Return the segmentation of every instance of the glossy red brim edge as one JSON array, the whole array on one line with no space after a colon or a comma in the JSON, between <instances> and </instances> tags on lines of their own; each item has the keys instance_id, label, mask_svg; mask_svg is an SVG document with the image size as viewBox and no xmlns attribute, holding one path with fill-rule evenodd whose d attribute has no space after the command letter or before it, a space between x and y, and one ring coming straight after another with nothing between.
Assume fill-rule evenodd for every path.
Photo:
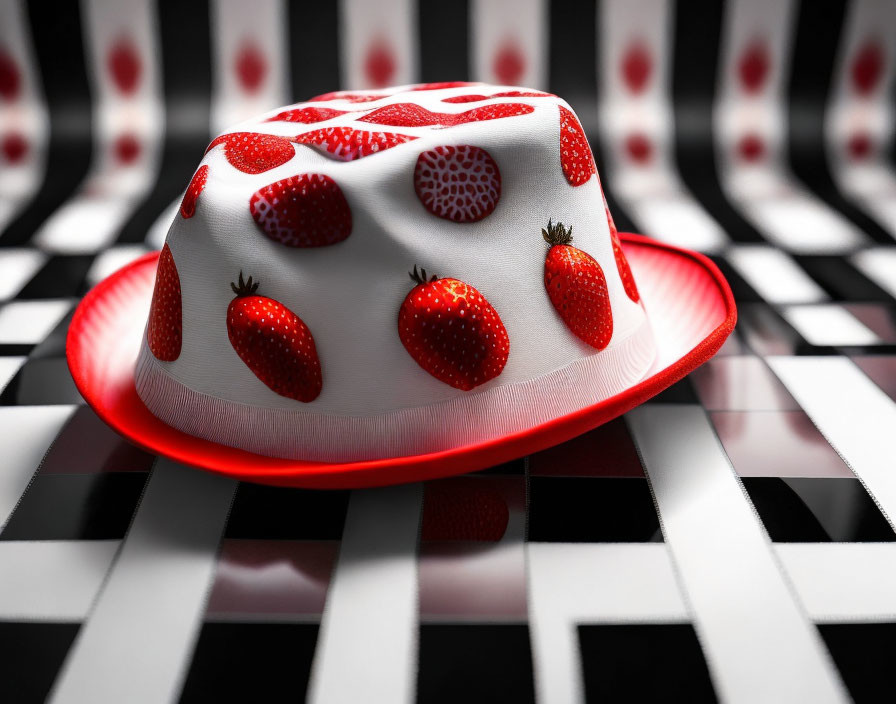
<instances>
[{"instance_id":1,"label":"glossy red brim edge","mask_svg":"<svg viewBox=\"0 0 896 704\"><path fill-rule=\"evenodd\" d=\"M170 427L151 414L138 397L134 385L135 362L151 298L159 252L149 253L109 276L90 291L78 305L68 332L66 353L71 374L83 398L108 425L139 447L182 463L243 480L277 485L316 488L357 488L424 480L487 468L559 444L611 420L674 384L717 352L736 324L736 307L730 288L715 264L701 254L623 232L620 236L657 338L659 357L648 377L621 394L540 425L496 439L440 452L385 459L339 463L314 462L266 457L194 437Z\"/></svg>"}]
</instances>

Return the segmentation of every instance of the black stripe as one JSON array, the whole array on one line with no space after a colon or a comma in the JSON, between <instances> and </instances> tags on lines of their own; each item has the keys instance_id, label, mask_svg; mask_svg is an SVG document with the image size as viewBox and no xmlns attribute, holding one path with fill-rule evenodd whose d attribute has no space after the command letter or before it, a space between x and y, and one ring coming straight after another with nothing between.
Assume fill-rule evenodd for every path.
<instances>
[{"instance_id":1,"label":"black stripe","mask_svg":"<svg viewBox=\"0 0 896 704\"><path fill-rule=\"evenodd\" d=\"M763 242L762 236L734 207L726 197L719 182L713 135L713 108L719 68L723 10L723 4L715 2L682 2L676 4L676 15L674 19L672 69L672 99L675 129L675 157L682 180L709 213L735 242Z\"/></svg>"},{"instance_id":2,"label":"black stripe","mask_svg":"<svg viewBox=\"0 0 896 704\"><path fill-rule=\"evenodd\" d=\"M420 70L420 77L423 82L469 80L470 75L469 62L469 8L467 0L453 0L449 2L419 2Z\"/></svg>"},{"instance_id":3,"label":"black stripe","mask_svg":"<svg viewBox=\"0 0 896 704\"><path fill-rule=\"evenodd\" d=\"M54 3L49 10L45 2L34 1L27 4L33 42L49 115L50 131L47 155L47 168L44 181L35 197L8 227L0 240L1 246L18 245L26 242L47 218L74 193L86 175L92 151L92 114L83 47L79 4L75 2Z\"/></svg>"},{"instance_id":4,"label":"black stripe","mask_svg":"<svg viewBox=\"0 0 896 704\"><path fill-rule=\"evenodd\" d=\"M791 166L795 174L824 201L877 241L892 244L892 238L880 224L842 195L832 179L825 156L824 119L845 12L845 0L831 0L822 3L805 2L800 5L796 23L791 72L788 88L788 130Z\"/></svg>"},{"instance_id":5,"label":"black stripe","mask_svg":"<svg viewBox=\"0 0 896 704\"><path fill-rule=\"evenodd\" d=\"M830 255L794 255L794 258L807 273L836 301L855 302L874 302L893 303L893 297L854 267L845 257Z\"/></svg>"},{"instance_id":6,"label":"black stripe","mask_svg":"<svg viewBox=\"0 0 896 704\"><path fill-rule=\"evenodd\" d=\"M339 34L339 2L287 2L292 95L295 101L305 100L314 96L335 90L340 87Z\"/></svg>"},{"instance_id":7,"label":"black stripe","mask_svg":"<svg viewBox=\"0 0 896 704\"><path fill-rule=\"evenodd\" d=\"M122 243L143 242L149 229L161 212L183 192L202 157L209 140L211 70L211 51L209 9L206 1L182 3L174 0L161 0L158 7L160 43L166 119L164 147L159 174L153 190L125 224L118 239Z\"/></svg>"}]
</instances>

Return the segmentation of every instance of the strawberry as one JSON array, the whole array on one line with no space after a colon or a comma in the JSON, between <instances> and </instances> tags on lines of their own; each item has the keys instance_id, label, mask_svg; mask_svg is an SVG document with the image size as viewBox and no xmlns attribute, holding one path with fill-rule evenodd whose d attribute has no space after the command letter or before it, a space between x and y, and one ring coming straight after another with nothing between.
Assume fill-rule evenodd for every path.
<instances>
[{"instance_id":1,"label":"strawberry","mask_svg":"<svg viewBox=\"0 0 896 704\"><path fill-rule=\"evenodd\" d=\"M611 226L610 231L613 250L618 272L622 281L624 290L629 298L636 303L641 299L632 273L626 257L623 251L620 239L618 233L608 212L608 220Z\"/></svg>"},{"instance_id":2,"label":"strawberry","mask_svg":"<svg viewBox=\"0 0 896 704\"><path fill-rule=\"evenodd\" d=\"M414 185L417 196L425 208L433 215L456 222L470 223L481 220L493 212L501 196L501 175L497 164L488 152L476 146L460 145L456 146L440 146L419 155L414 172Z\"/></svg>"},{"instance_id":3,"label":"strawberry","mask_svg":"<svg viewBox=\"0 0 896 704\"><path fill-rule=\"evenodd\" d=\"M304 173L275 182L255 192L250 199L250 211L260 229L270 238L287 246L304 248L331 245L346 239L352 232L352 217L350 208L339 186L328 176L322 174Z\"/></svg>"},{"instance_id":4,"label":"strawberry","mask_svg":"<svg viewBox=\"0 0 896 704\"><path fill-rule=\"evenodd\" d=\"M559 222L555 225L549 220L547 228L541 230L545 241L551 246L546 255L544 277L545 287L554 308L572 332L583 341L599 350L604 349L609 344L613 331L612 313L605 276L599 263L591 256L570 244L572 240L572 228L566 228Z\"/></svg>"},{"instance_id":5,"label":"strawberry","mask_svg":"<svg viewBox=\"0 0 896 704\"><path fill-rule=\"evenodd\" d=\"M424 486L424 497L421 539L425 541L488 541L495 542L501 539L505 533L509 519L509 512L506 501L493 484L486 479L466 477L427 481Z\"/></svg>"},{"instance_id":6,"label":"strawberry","mask_svg":"<svg viewBox=\"0 0 896 704\"><path fill-rule=\"evenodd\" d=\"M230 342L239 357L262 382L277 394L307 403L318 397L322 388L321 368L313 336L304 322L293 312L281 303L271 298L255 294L260 284L250 277L246 282L240 272L238 283L230 285L236 295L227 308L227 329Z\"/></svg>"},{"instance_id":7,"label":"strawberry","mask_svg":"<svg viewBox=\"0 0 896 704\"><path fill-rule=\"evenodd\" d=\"M310 124L328 120L346 114L346 111L338 110L330 108L308 107L304 108L284 110L273 117L266 119L265 122L274 122L278 121Z\"/></svg>"},{"instance_id":8,"label":"strawberry","mask_svg":"<svg viewBox=\"0 0 896 704\"><path fill-rule=\"evenodd\" d=\"M174 361L179 357L182 343L182 309L181 288L177 269L170 249L166 242L160 254L147 328L147 340L150 350L156 358L162 361Z\"/></svg>"},{"instance_id":9,"label":"strawberry","mask_svg":"<svg viewBox=\"0 0 896 704\"><path fill-rule=\"evenodd\" d=\"M526 97L530 98L547 97L556 97L552 94L544 92L527 91L512 90L496 93L490 96L491 98L507 97Z\"/></svg>"},{"instance_id":10,"label":"strawberry","mask_svg":"<svg viewBox=\"0 0 896 704\"><path fill-rule=\"evenodd\" d=\"M136 136L130 133L127 133L120 136L115 140L113 148L118 163L122 165L127 165L135 161L139 156L141 149L140 143Z\"/></svg>"},{"instance_id":11,"label":"strawberry","mask_svg":"<svg viewBox=\"0 0 896 704\"><path fill-rule=\"evenodd\" d=\"M9 164L15 164L21 161L25 156L28 150L28 143L24 136L17 132L11 132L3 137L0 143L0 150Z\"/></svg>"},{"instance_id":12,"label":"strawberry","mask_svg":"<svg viewBox=\"0 0 896 704\"><path fill-rule=\"evenodd\" d=\"M393 133L358 130L347 126L323 128L299 135L294 138L295 142L319 147L336 158L346 162L364 157L416 139L417 137Z\"/></svg>"},{"instance_id":13,"label":"strawberry","mask_svg":"<svg viewBox=\"0 0 896 704\"><path fill-rule=\"evenodd\" d=\"M746 47L738 63L737 69L741 83L746 92L753 94L758 93L763 86L769 72L770 64L767 48L761 40L757 40Z\"/></svg>"},{"instance_id":14,"label":"strawberry","mask_svg":"<svg viewBox=\"0 0 896 704\"><path fill-rule=\"evenodd\" d=\"M414 103L394 103L374 110L358 119L362 122L401 127L414 127L439 125L446 114L433 112Z\"/></svg>"},{"instance_id":15,"label":"strawberry","mask_svg":"<svg viewBox=\"0 0 896 704\"><path fill-rule=\"evenodd\" d=\"M851 74L852 82L857 92L863 95L869 95L878 84L884 72L885 62L885 54L880 44L871 41L860 48L853 60L851 66Z\"/></svg>"},{"instance_id":16,"label":"strawberry","mask_svg":"<svg viewBox=\"0 0 896 704\"><path fill-rule=\"evenodd\" d=\"M6 100L11 101L17 98L20 92L22 82L19 68L16 61L7 51L0 47L0 97Z\"/></svg>"},{"instance_id":17,"label":"strawberry","mask_svg":"<svg viewBox=\"0 0 896 704\"><path fill-rule=\"evenodd\" d=\"M517 85L521 82L526 66L525 58L517 46L512 43L507 43L496 54L492 63L492 71L500 83L507 85Z\"/></svg>"},{"instance_id":18,"label":"strawberry","mask_svg":"<svg viewBox=\"0 0 896 704\"><path fill-rule=\"evenodd\" d=\"M382 40L376 40L368 49L364 62L364 71L369 83L373 87L380 88L389 85L396 70L396 61L388 44Z\"/></svg>"},{"instance_id":19,"label":"strawberry","mask_svg":"<svg viewBox=\"0 0 896 704\"><path fill-rule=\"evenodd\" d=\"M506 364L509 352L509 339L505 328L497 312L476 288L456 279L432 277L427 280L426 271L415 266L411 278L417 284L402 302L398 318L398 330L400 340L413 359L426 371L437 379L457 389L470 390L498 376Z\"/></svg>"},{"instance_id":20,"label":"strawberry","mask_svg":"<svg viewBox=\"0 0 896 704\"><path fill-rule=\"evenodd\" d=\"M475 102L486 100L488 96L476 94L470 94L468 95L464 95L445 98L440 102L452 104Z\"/></svg>"},{"instance_id":21,"label":"strawberry","mask_svg":"<svg viewBox=\"0 0 896 704\"><path fill-rule=\"evenodd\" d=\"M307 102L314 102L338 100L342 100L353 103L359 103L376 101L389 96L385 94L372 94L356 93L345 91L334 91L310 98Z\"/></svg>"},{"instance_id":22,"label":"strawberry","mask_svg":"<svg viewBox=\"0 0 896 704\"><path fill-rule=\"evenodd\" d=\"M523 115L532 113L534 109L532 106L520 103L495 103L495 104L479 107L451 116L452 118L448 124L456 125L469 123Z\"/></svg>"},{"instance_id":23,"label":"strawberry","mask_svg":"<svg viewBox=\"0 0 896 704\"><path fill-rule=\"evenodd\" d=\"M272 135L249 132L240 132L222 135L213 140L207 149L206 153L217 146L223 144L225 156L230 164L242 172L250 174L258 174L282 165L292 159L295 154L295 150L288 138Z\"/></svg>"},{"instance_id":24,"label":"strawberry","mask_svg":"<svg viewBox=\"0 0 896 704\"><path fill-rule=\"evenodd\" d=\"M568 183L574 187L578 187L588 182L593 174L597 172L592 152L582 128L574 113L563 106L559 106L560 118L560 149L561 167Z\"/></svg>"},{"instance_id":25,"label":"strawberry","mask_svg":"<svg viewBox=\"0 0 896 704\"><path fill-rule=\"evenodd\" d=\"M186 219L193 217L195 213L197 201L206 184L209 172L209 165L203 165L196 171L189 184L183 198L180 208L181 215Z\"/></svg>"},{"instance_id":26,"label":"strawberry","mask_svg":"<svg viewBox=\"0 0 896 704\"><path fill-rule=\"evenodd\" d=\"M497 103L493 105L483 106L460 113L447 113L433 112L414 103L395 103L373 110L358 121L391 126L415 127L441 125L447 127L456 125L528 114L535 110L532 106L519 103Z\"/></svg>"}]
</instances>

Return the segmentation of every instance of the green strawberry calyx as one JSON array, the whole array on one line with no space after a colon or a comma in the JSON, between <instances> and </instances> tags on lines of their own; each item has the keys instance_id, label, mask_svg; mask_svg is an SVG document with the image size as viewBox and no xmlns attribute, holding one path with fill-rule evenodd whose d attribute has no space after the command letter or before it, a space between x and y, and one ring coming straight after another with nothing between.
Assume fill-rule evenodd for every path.
<instances>
[{"instance_id":1,"label":"green strawberry calyx","mask_svg":"<svg viewBox=\"0 0 896 704\"><path fill-rule=\"evenodd\" d=\"M242 271L240 271L237 284L231 282L231 288L237 297L244 297L249 296L255 293L260 285L258 281L253 282L253 278L250 276L247 281L244 279Z\"/></svg>"},{"instance_id":2,"label":"green strawberry calyx","mask_svg":"<svg viewBox=\"0 0 896 704\"><path fill-rule=\"evenodd\" d=\"M551 246L564 245L569 245L572 240L572 227L566 227L560 222L554 224L550 218L546 228L542 228L542 235L545 241Z\"/></svg>"}]
</instances>

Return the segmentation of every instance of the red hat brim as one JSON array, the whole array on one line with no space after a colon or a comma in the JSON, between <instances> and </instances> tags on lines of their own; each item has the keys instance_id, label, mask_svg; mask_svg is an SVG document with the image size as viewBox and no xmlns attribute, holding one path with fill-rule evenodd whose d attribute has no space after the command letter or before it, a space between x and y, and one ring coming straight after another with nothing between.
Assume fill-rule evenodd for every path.
<instances>
[{"instance_id":1,"label":"red hat brim","mask_svg":"<svg viewBox=\"0 0 896 704\"><path fill-rule=\"evenodd\" d=\"M521 432L450 450L395 458L339 463L281 459L259 455L185 434L153 416L137 395L134 378L136 361L153 291L158 252L147 254L106 278L86 295L77 308L68 332L66 353L71 374L83 398L107 424L136 445L176 461L246 481L288 486L320 488L357 488L423 480L487 468L561 443L611 420L674 384L717 352L736 324L736 307L730 288L717 267L706 256L636 235L620 233L622 243L652 325L658 347L657 359L646 379L616 396Z\"/></svg>"}]
</instances>

